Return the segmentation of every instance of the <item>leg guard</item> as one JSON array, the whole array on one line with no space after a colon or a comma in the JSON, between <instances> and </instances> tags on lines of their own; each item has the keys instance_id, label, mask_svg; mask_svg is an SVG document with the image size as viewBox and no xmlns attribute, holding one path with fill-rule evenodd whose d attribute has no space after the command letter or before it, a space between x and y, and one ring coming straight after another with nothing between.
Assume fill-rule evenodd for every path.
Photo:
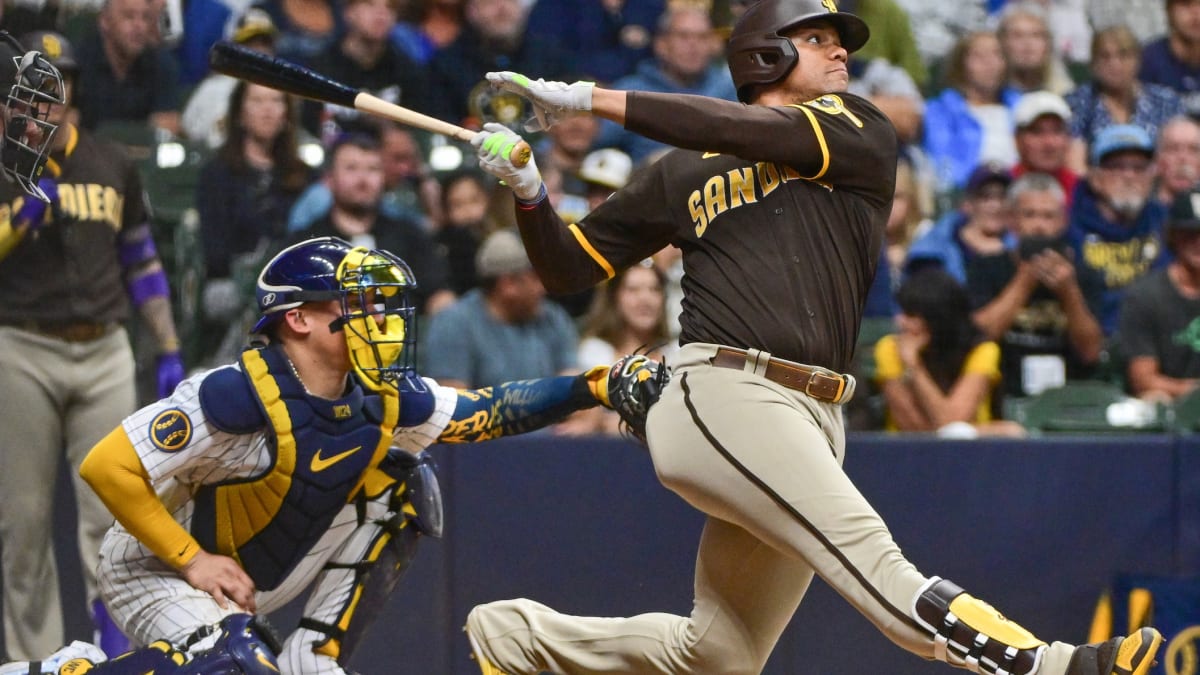
<instances>
[{"instance_id":1,"label":"leg guard","mask_svg":"<svg viewBox=\"0 0 1200 675\"><path fill-rule=\"evenodd\" d=\"M1022 627L1010 621L989 605L969 595L961 588L949 581L934 577L918 591L914 604L913 614L917 622L932 634L936 659L977 672L989 675L1027 675L1036 672L1047 645Z\"/></svg>"},{"instance_id":2,"label":"leg guard","mask_svg":"<svg viewBox=\"0 0 1200 675\"><path fill-rule=\"evenodd\" d=\"M392 450L380 468L396 481L391 485L387 516L375 521L364 521L360 528L373 526L376 530L360 559L354 562L332 561L325 566L326 573L342 570L352 570L354 577L353 589L334 622L322 621L309 617L302 618L299 626L325 635L327 639L315 646L315 651L335 659L341 666L346 667L361 638L379 614L384 604L405 573L416 552L418 541L422 535L440 537L442 532L442 507L441 494L431 458L425 453L416 456L404 451Z\"/></svg>"},{"instance_id":3,"label":"leg guard","mask_svg":"<svg viewBox=\"0 0 1200 675\"><path fill-rule=\"evenodd\" d=\"M248 614L241 613L227 616L214 626L206 626L188 639L187 650L191 658L174 671L160 671L181 675L206 675L211 673L254 675L277 675L280 671L276 656L281 650L280 642L273 630L263 618Z\"/></svg>"}]
</instances>

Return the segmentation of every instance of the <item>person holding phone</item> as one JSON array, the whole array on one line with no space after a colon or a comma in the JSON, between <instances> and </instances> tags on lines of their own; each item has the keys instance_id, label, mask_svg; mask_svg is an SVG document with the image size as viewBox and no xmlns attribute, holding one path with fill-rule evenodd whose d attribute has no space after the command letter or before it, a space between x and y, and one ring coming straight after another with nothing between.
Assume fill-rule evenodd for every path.
<instances>
[{"instance_id":1,"label":"person holding phone","mask_svg":"<svg viewBox=\"0 0 1200 675\"><path fill-rule=\"evenodd\" d=\"M1064 384L1067 380L1087 377L1098 362L1104 337L1096 315L1102 299L1102 282L1091 268L1075 265L1073 252L1066 238L1067 218L1066 196L1058 180L1049 174L1029 173L1013 182L1007 197L1015 246L999 253L975 257L967 264L967 283L975 323L986 336L1001 345L1002 392L1007 396L1028 396Z\"/></svg>"}]
</instances>

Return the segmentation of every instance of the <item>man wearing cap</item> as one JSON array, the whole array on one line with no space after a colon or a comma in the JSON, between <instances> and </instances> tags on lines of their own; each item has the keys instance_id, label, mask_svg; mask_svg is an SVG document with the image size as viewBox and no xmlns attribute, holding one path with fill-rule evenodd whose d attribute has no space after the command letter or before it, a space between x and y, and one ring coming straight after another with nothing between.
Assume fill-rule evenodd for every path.
<instances>
[{"instance_id":1,"label":"man wearing cap","mask_svg":"<svg viewBox=\"0 0 1200 675\"><path fill-rule=\"evenodd\" d=\"M1070 215L1068 237L1079 264L1095 270L1103 278L1104 298L1098 318L1106 335L1111 336L1115 330L1122 296L1129 284L1165 262L1163 254L1162 229L1166 216L1166 208L1153 199L1155 147L1148 131L1136 125L1112 125L1099 131L1090 149L1090 169L1085 180L1077 186Z\"/></svg>"},{"instance_id":2,"label":"man wearing cap","mask_svg":"<svg viewBox=\"0 0 1200 675\"><path fill-rule=\"evenodd\" d=\"M632 172L632 160L626 153L614 148L602 148L589 153L585 158L579 170L579 177L584 184L588 212L605 201L615 191L625 186Z\"/></svg>"},{"instance_id":3,"label":"man wearing cap","mask_svg":"<svg viewBox=\"0 0 1200 675\"><path fill-rule=\"evenodd\" d=\"M1136 396L1154 400L1175 400L1194 391L1200 382L1200 190L1192 190L1177 197L1170 210L1166 226L1167 245L1174 257L1168 265L1145 276L1130 286L1122 304L1118 333L1121 354L1127 361L1125 374L1130 391Z\"/></svg>"},{"instance_id":4,"label":"man wearing cap","mask_svg":"<svg viewBox=\"0 0 1200 675\"><path fill-rule=\"evenodd\" d=\"M1143 48L1139 78L1143 82L1165 85L1179 93L1189 114L1200 114L1200 0L1166 0L1167 34L1149 43Z\"/></svg>"},{"instance_id":5,"label":"man wearing cap","mask_svg":"<svg viewBox=\"0 0 1200 675\"><path fill-rule=\"evenodd\" d=\"M1012 180L1009 170L999 165L988 163L979 166L972 172L967 182L963 201L960 207L939 219L929 231L914 241L909 250L904 267L904 274L908 275L926 266L940 266L962 284L966 284L966 270L970 261L977 256L999 254L1012 242L1006 228L1005 193Z\"/></svg>"},{"instance_id":6,"label":"man wearing cap","mask_svg":"<svg viewBox=\"0 0 1200 675\"><path fill-rule=\"evenodd\" d=\"M480 285L431 319L424 349L422 369L442 383L473 388L491 386L506 381L527 379L575 372L578 342L577 330L568 313L555 302L545 298L545 288L534 270L519 236L511 230L498 230L485 239L476 253L476 274Z\"/></svg>"},{"instance_id":7,"label":"man wearing cap","mask_svg":"<svg viewBox=\"0 0 1200 675\"><path fill-rule=\"evenodd\" d=\"M1015 139L1018 161L1012 170L1012 177L1016 179L1027 173L1042 173L1050 175L1057 179L1067 198L1068 207L1080 176L1069 168L1067 158L1071 140L1068 124L1071 118L1071 111L1065 100L1058 94L1045 90L1026 93L1018 101L1014 109Z\"/></svg>"},{"instance_id":8,"label":"man wearing cap","mask_svg":"<svg viewBox=\"0 0 1200 675\"><path fill-rule=\"evenodd\" d=\"M227 114L230 97L238 80L231 76L214 72L203 79L190 96L183 110L181 120L182 132L188 139L206 144L209 148L216 149L224 142ZM230 38L235 43L265 54L274 54L278 31L268 13L258 8L250 8L240 18Z\"/></svg>"},{"instance_id":9,"label":"man wearing cap","mask_svg":"<svg viewBox=\"0 0 1200 675\"><path fill-rule=\"evenodd\" d=\"M58 125L39 185L48 199L30 227L0 259L0 430L0 462L5 468L0 474L0 530L3 534L4 603L9 656L26 658L50 653L63 642L63 621L58 599L58 576L52 552L55 482L64 459L75 474L89 448L137 406L134 353L125 327L134 308L157 346L157 396L167 396L185 375L170 305L168 281L154 245L139 170L116 144L105 142L70 122L78 62L69 42L60 34L43 31L23 36L24 46L42 52L63 74L65 102L50 107L47 121ZM76 480L79 546L85 588L102 647L111 655L124 651L128 643L110 620L98 594L95 572L102 538L113 518L91 490ZM13 184L0 184L0 211L24 213L30 199Z\"/></svg>"}]
</instances>

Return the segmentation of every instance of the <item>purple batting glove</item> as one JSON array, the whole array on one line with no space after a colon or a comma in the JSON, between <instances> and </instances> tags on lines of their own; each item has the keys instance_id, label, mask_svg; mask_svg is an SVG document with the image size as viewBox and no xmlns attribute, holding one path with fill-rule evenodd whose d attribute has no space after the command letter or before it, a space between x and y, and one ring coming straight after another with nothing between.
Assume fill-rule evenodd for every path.
<instances>
[{"instance_id":1,"label":"purple batting glove","mask_svg":"<svg viewBox=\"0 0 1200 675\"><path fill-rule=\"evenodd\" d=\"M57 205L59 195L57 182L53 179L48 177L44 177L38 180L37 186L47 197L49 201L44 201L33 195L27 195L21 208L15 215L13 220L18 226L25 222L31 231L36 231L43 223L48 208L52 208Z\"/></svg>"},{"instance_id":2,"label":"purple batting glove","mask_svg":"<svg viewBox=\"0 0 1200 675\"><path fill-rule=\"evenodd\" d=\"M170 396L178 384L184 379L185 373L181 354L177 351L160 354L157 361L157 391L159 399Z\"/></svg>"}]
</instances>

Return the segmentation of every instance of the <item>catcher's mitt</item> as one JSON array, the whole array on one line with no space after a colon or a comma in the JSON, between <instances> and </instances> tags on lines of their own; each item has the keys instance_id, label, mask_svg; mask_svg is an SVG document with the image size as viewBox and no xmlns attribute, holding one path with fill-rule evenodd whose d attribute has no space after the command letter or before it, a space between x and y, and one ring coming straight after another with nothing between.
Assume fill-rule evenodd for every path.
<instances>
[{"instance_id":1,"label":"catcher's mitt","mask_svg":"<svg viewBox=\"0 0 1200 675\"><path fill-rule=\"evenodd\" d=\"M641 354L623 356L609 367L606 382L606 405L618 413L625 428L642 442L646 441L645 428L648 411L659 398L670 379L670 369L666 364L655 361Z\"/></svg>"}]
</instances>

